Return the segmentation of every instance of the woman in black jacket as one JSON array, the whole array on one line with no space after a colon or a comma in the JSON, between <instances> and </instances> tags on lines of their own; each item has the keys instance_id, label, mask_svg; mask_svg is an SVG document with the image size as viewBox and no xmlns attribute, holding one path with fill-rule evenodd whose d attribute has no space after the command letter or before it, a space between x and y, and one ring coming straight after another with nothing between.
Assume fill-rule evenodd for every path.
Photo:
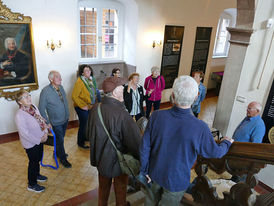
<instances>
[{"instance_id":1,"label":"woman in black jacket","mask_svg":"<svg viewBox=\"0 0 274 206\"><path fill-rule=\"evenodd\" d=\"M132 117L135 117L136 122L137 121L143 116L144 116L143 101L145 101L146 97L144 94L143 88L142 86L138 84L139 80L139 74L137 73L132 73L129 77L128 79L129 81L127 85L125 85L124 90L124 102L128 112L129 112ZM148 93L149 96L152 93Z\"/></svg>"}]
</instances>

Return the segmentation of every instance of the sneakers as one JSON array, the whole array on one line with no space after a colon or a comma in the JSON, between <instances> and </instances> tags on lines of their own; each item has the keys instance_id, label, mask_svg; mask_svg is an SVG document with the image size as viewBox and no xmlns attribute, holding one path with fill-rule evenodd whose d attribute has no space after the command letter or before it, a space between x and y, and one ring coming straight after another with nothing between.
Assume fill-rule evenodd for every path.
<instances>
[{"instance_id":1,"label":"sneakers","mask_svg":"<svg viewBox=\"0 0 274 206\"><path fill-rule=\"evenodd\" d=\"M37 181L40 182L45 182L48 178L45 176L39 174L37 178Z\"/></svg>"},{"instance_id":2,"label":"sneakers","mask_svg":"<svg viewBox=\"0 0 274 206\"><path fill-rule=\"evenodd\" d=\"M33 186L28 185L27 189L28 191L32 191L38 193L42 192L46 189L45 188L44 186L41 186L37 184Z\"/></svg>"},{"instance_id":3,"label":"sneakers","mask_svg":"<svg viewBox=\"0 0 274 206\"><path fill-rule=\"evenodd\" d=\"M66 160L68 159L62 160L60 158L60 163L66 168L71 168L72 167L71 163Z\"/></svg>"}]
</instances>

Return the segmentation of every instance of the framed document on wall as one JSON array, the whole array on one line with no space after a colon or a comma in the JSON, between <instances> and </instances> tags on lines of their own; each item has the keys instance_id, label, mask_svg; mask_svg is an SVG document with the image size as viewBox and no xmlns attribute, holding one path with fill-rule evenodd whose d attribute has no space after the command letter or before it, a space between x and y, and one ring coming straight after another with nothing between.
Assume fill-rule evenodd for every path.
<instances>
[{"instance_id":1,"label":"framed document on wall","mask_svg":"<svg viewBox=\"0 0 274 206\"><path fill-rule=\"evenodd\" d=\"M174 81L178 75L179 66L182 47L182 44L184 32L184 26L176 26L166 25L165 28L164 42L163 47L163 51L161 67L161 75L164 77L166 85L165 89L173 87L172 86Z\"/></svg>"},{"instance_id":2,"label":"framed document on wall","mask_svg":"<svg viewBox=\"0 0 274 206\"><path fill-rule=\"evenodd\" d=\"M203 71L203 73L205 73L207 64L208 54L210 45L210 41L211 37L212 27L197 27L196 31L196 35L194 49L192 64L190 75L191 75L193 71L198 69L199 70Z\"/></svg>"}]
</instances>

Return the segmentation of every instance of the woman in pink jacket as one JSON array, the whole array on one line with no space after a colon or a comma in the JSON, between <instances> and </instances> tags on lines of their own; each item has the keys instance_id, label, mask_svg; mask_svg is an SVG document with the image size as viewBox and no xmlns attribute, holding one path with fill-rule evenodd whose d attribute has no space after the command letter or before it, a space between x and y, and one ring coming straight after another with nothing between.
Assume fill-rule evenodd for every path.
<instances>
[{"instance_id":1,"label":"woman in pink jacket","mask_svg":"<svg viewBox=\"0 0 274 206\"><path fill-rule=\"evenodd\" d=\"M155 66L154 65L151 69L151 73L153 73L145 79L145 82L144 87L146 90L146 95L149 93L151 93L150 97L146 100L146 117L149 118L152 106L153 104L154 110L154 111L159 109L161 100L161 94L165 87L165 81L163 77L164 76L160 76L160 71L159 67Z\"/></svg>"},{"instance_id":2,"label":"woman in pink jacket","mask_svg":"<svg viewBox=\"0 0 274 206\"><path fill-rule=\"evenodd\" d=\"M26 152L29 160L28 169L28 185L27 190L39 193L44 191L45 187L36 183L38 182L43 182L47 180L47 177L40 174L40 165L39 163L41 160L43 152L43 142L47 141L48 134L48 130L50 127L50 125L46 124L46 120L41 116L39 111L37 107L33 105L30 94L26 90L19 91L16 97L16 101L19 106L19 108L16 113L15 117L15 121L18 130L20 141Z\"/></svg>"}]
</instances>

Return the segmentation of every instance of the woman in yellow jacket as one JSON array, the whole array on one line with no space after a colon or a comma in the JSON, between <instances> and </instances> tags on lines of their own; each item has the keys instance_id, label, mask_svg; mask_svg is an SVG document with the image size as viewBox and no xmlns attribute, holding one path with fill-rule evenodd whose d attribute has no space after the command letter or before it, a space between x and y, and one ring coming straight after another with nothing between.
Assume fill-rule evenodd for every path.
<instances>
[{"instance_id":1,"label":"woman in yellow jacket","mask_svg":"<svg viewBox=\"0 0 274 206\"><path fill-rule=\"evenodd\" d=\"M77 141L78 146L85 149L89 148L89 146L85 146L86 137L85 135L86 125L88 117L89 109L91 109L93 105L96 101L96 95L98 91L95 78L93 77L93 73L92 68L88 65L80 65L79 67L78 74L78 78L74 86L72 93L72 101L73 99L75 109L78 116L79 122L79 128L78 132Z\"/></svg>"}]
</instances>

